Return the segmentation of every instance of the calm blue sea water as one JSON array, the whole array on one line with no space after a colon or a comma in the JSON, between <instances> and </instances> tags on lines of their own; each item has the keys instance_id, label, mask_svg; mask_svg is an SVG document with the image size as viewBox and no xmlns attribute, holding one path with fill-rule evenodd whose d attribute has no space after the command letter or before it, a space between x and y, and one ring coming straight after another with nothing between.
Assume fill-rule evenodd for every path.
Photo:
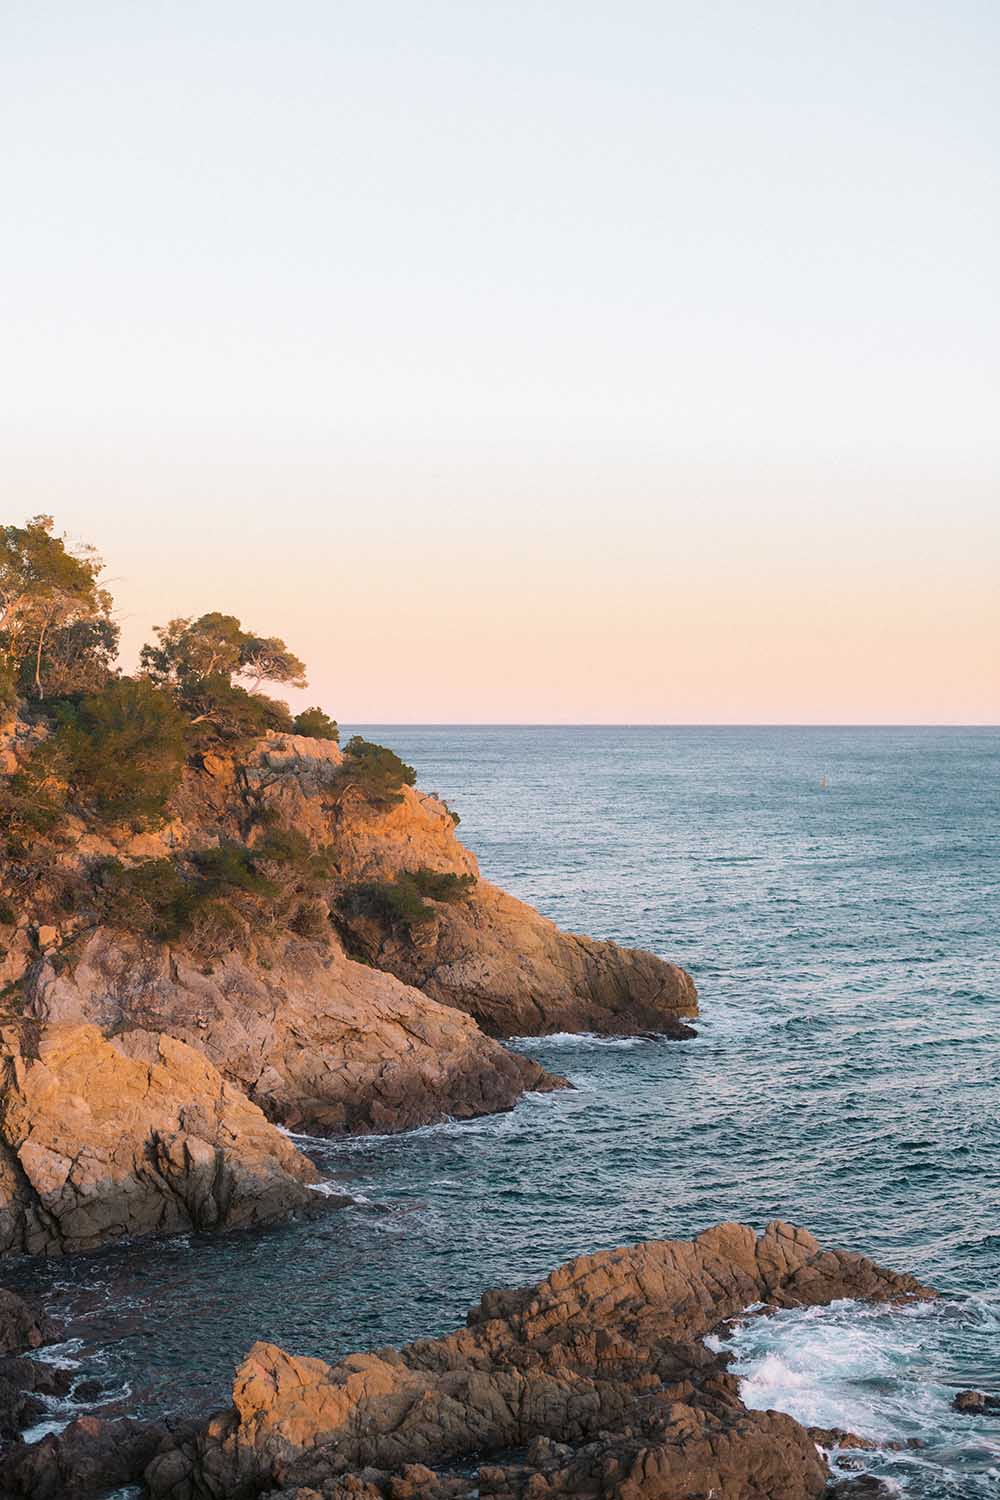
<instances>
[{"instance_id":1,"label":"calm blue sea water","mask_svg":"<svg viewBox=\"0 0 1000 1500\"><path fill-rule=\"evenodd\" d=\"M924 1449L876 1455L871 1466L917 1500L1000 1494L1000 1422L959 1419L948 1408L953 1390L970 1385L1000 1392L1000 1042L1000 731L906 729L433 728L360 726L365 735L393 745L462 815L461 833L488 875L567 927L650 948L689 967L701 988L699 1040L686 1044L560 1037L520 1045L576 1082L576 1092L529 1099L509 1116L384 1139L311 1145L326 1170L368 1205L261 1236L117 1248L83 1261L19 1267L19 1283L43 1289L67 1323L67 1352L130 1404L159 1410L224 1397L232 1367L255 1337L322 1356L448 1329L487 1286L534 1280L572 1254L648 1237L686 1235L726 1217L759 1225L778 1214L929 1280L949 1295L936 1307L899 1315L845 1306L752 1324L735 1341L748 1399L826 1424L845 1424L885 1441L921 1437Z\"/></svg>"}]
</instances>

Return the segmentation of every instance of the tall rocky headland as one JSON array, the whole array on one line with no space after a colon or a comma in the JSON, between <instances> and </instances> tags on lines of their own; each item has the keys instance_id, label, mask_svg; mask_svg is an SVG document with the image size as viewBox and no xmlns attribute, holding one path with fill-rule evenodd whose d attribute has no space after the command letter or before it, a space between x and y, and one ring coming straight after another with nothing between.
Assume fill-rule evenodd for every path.
<instances>
[{"instance_id":1,"label":"tall rocky headland","mask_svg":"<svg viewBox=\"0 0 1000 1500\"><path fill-rule=\"evenodd\" d=\"M136 831L68 812L48 864L28 892L7 895L6 953L0 966L6 1018L13 1028L87 1023L111 1038L136 1030L164 1034L194 1047L277 1123L320 1133L399 1130L449 1117L464 1118L511 1107L526 1088L554 1088L562 1082L494 1038L568 1030L688 1034L681 1018L696 1012L695 987L686 972L647 953L564 933L536 912L480 878L475 858L457 839L453 816L441 801L403 784L390 805L373 804L335 742L271 731L241 753L206 751L187 762L159 826ZM213 891L186 930L167 936L156 902L187 898L184 882ZM24 729L15 728L5 751L9 775L16 766ZM8 889L17 882L16 861L7 862Z\"/></svg>"},{"instance_id":2,"label":"tall rocky headland","mask_svg":"<svg viewBox=\"0 0 1000 1500\"><path fill-rule=\"evenodd\" d=\"M569 1086L501 1038L572 1030L692 1035L683 1019L696 1013L695 987L685 971L650 954L569 934L485 880L456 835L457 816L439 799L415 789L416 774L389 749L356 737L341 750L337 724L317 707L294 715L261 684L305 685L304 666L280 639L246 630L237 618L216 612L158 627L131 676L116 665L117 629L98 554L58 536L49 517L0 529L0 1249L65 1250L144 1230L256 1223L311 1200L308 1165L275 1127L320 1134L387 1132L509 1109L528 1091Z\"/></svg>"}]
</instances>

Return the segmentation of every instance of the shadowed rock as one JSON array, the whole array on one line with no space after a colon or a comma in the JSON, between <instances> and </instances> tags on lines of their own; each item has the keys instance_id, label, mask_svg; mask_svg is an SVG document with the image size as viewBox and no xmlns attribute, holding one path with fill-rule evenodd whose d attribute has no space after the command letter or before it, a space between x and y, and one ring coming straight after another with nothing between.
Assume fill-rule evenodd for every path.
<instances>
[{"instance_id":1,"label":"shadowed rock","mask_svg":"<svg viewBox=\"0 0 1000 1500\"><path fill-rule=\"evenodd\" d=\"M72 1421L62 1432L46 1434L37 1444L20 1444L0 1460L0 1492L6 1500L83 1500L87 1497L105 1495L110 1488L137 1483L155 1453L184 1437L188 1428L164 1422L144 1422L125 1417L110 1420L85 1415Z\"/></svg>"},{"instance_id":2,"label":"shadowed rock","mask_svg":"<svg viewBox=\"0 0 1000 1500\"><path fill-rule=\"evenodd\" d=\"M7 1290L0 1290L0 1444L8 1442L22 1429L43 1414L45 1407L39 1397L44 1394L62 1394L68 1388L69 1378L66 1372L36 1362L27 1356L51 1337L52 1331L47 1320L19 1296Z\"/></svg>"},{"instance_id":3,"label":"shadowed rock","mask_svg":"<svg viewBox=\"0 0 1000 1500\"><path fill-rule=\"evenodd\" d=\"M53 1020L90 1020L107 1029L140 1025L175 1036L196 1048L263 1109L269 1118L289 1127L319 1134L395 1132L451 1118L466 1119L512 1108L526 1091L565 1087L565 1082L483 1034L471 1018L444 1006L387 974L347 958L335 941L322 946L289 936L271 944L265 964L243 952L226 953L207 968L182 950L140 945L120 934L101 929L89 939L72 971L38 973L32 993L32 1010Z\"/></svg>"}]
</instances>

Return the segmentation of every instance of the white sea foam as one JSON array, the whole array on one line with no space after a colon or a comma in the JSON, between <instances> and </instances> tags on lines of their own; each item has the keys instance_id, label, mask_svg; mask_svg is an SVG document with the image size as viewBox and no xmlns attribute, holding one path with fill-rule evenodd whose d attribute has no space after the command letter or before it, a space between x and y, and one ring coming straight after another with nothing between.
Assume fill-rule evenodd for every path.
<instances>
[{"instance_id":1,"label":"white sea foam","mask_svg":"<svg viewBox=\"0 0 1000 1500\"><path fill-rule=\"evenodd\" d=\"M879 1446L870 1453L851 1453L852 1462L874 1474L893 1492L935 1496L935 1500L975 1500L995 1494L996 1457L1000 1451L995 1422L956 1416L951 1406L956 1377L949 1363L947 1341L956 1321L978 1316L975 1305L943 1301L895 1307L840 1301L828 1307L783 1311L771 1317L747 1320L720 1346L733 1352L742 1396L749 1408L782 1410L806 1425L849 1430L872 1439ZM920 1440L917 1449L906 1446L911 1439Z\"/></svg>"},{"instance_id":2,"label":"white sea foam","mask_svg":"<svg viewBox=\"0 0 1000 1500\"><path fill-rule=\"evenodd\" d=\"M37 1350L33 1350L31 1356L33 1360L44 1362L62 1369L75 1369L79 1367L80 1361L72 1356L80 1352L83 1346L83 1340L77 1337L60 1343L51 1344Z\"/></svg>"},{"instance_id":3,"label":"white sea foam","mask_svg":"<svg viewBox=\"0 0 1000 1500\"><path fill-rule=\"evenodd\" d=\"M21 1439L25 1444L34 1445L50 1434L57 1434L63 1431L69 1425L71 1418L67 1417L63 1419L45 1419L24 1430L21 1434Z\"/></svg>"},{"instance_id":4,"label":"white sea foam","mask_svg":"<svg viewBox=\"0 0 1000 1500\"><path fill-rule=\"evenodd\" d=\"M661 1039L656 1034L633 1036L610 1036L587 1032L574 1033L562 1032L539 1036L525 1036L509 1038L509 1045L522 1049L529 1049L540 1046L550 1047L589 1046L612 1049L626 1049L647 1044Z\"/></svg>"},{"instance_id":5,"label":"white sea foam","mask_svg":"<svg viewBox=\"0 0 1000 1500\"><path fill-rule=\"evenodd\" d=\"M102 1390L98 1400L77 1401L72 1393L65 1395L41 1395L40 1398L49 1415L22 1432L21 1437L26 1444L35 1444L49 1434L62 1432L76 1416L94 1411L94 1407L102 1407L127 1402L132 1393L132 1385L126 1381L114 1388ZM33 1358L40 1358L40 1353L34 1353Z\"/></svg>"},{"instance_id":6,"label":"white sea foam","mask_svg":"<svg viewBox=\"0 0 1000 1500\"><path fill-rule=\"evenodd\" d=\"M310 1190L322 1196L347 1199L350 1204L356 1204L372 1206L374 1201L361 1192L332 1181L326 1180L318 1183L308 1184Z\"/></svg>"}]
</instances>

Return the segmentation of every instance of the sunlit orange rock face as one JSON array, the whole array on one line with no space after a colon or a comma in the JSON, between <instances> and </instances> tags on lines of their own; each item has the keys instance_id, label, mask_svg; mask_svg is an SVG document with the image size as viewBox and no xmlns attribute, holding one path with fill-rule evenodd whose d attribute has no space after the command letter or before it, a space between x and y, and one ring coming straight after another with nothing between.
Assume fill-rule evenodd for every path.
<instances>
[{"instance_id":1,"label":"sunlit orange rock face","mask_svg":"<svg viewBox=\"0 0 1000 1500\"><path fill-rule=\"evenodd\" d=\"M320 1178L312 1164L199 1052L175 1038L135 1029L108 1042L95 1026L54 1023L34 1028L5 1027L0 1035L0 1249L53 1253L88 1250L119 1236L193 1229L217 1229L265 1223L318 1202L307 1189Z\"/></svg>"}]
</instances>

